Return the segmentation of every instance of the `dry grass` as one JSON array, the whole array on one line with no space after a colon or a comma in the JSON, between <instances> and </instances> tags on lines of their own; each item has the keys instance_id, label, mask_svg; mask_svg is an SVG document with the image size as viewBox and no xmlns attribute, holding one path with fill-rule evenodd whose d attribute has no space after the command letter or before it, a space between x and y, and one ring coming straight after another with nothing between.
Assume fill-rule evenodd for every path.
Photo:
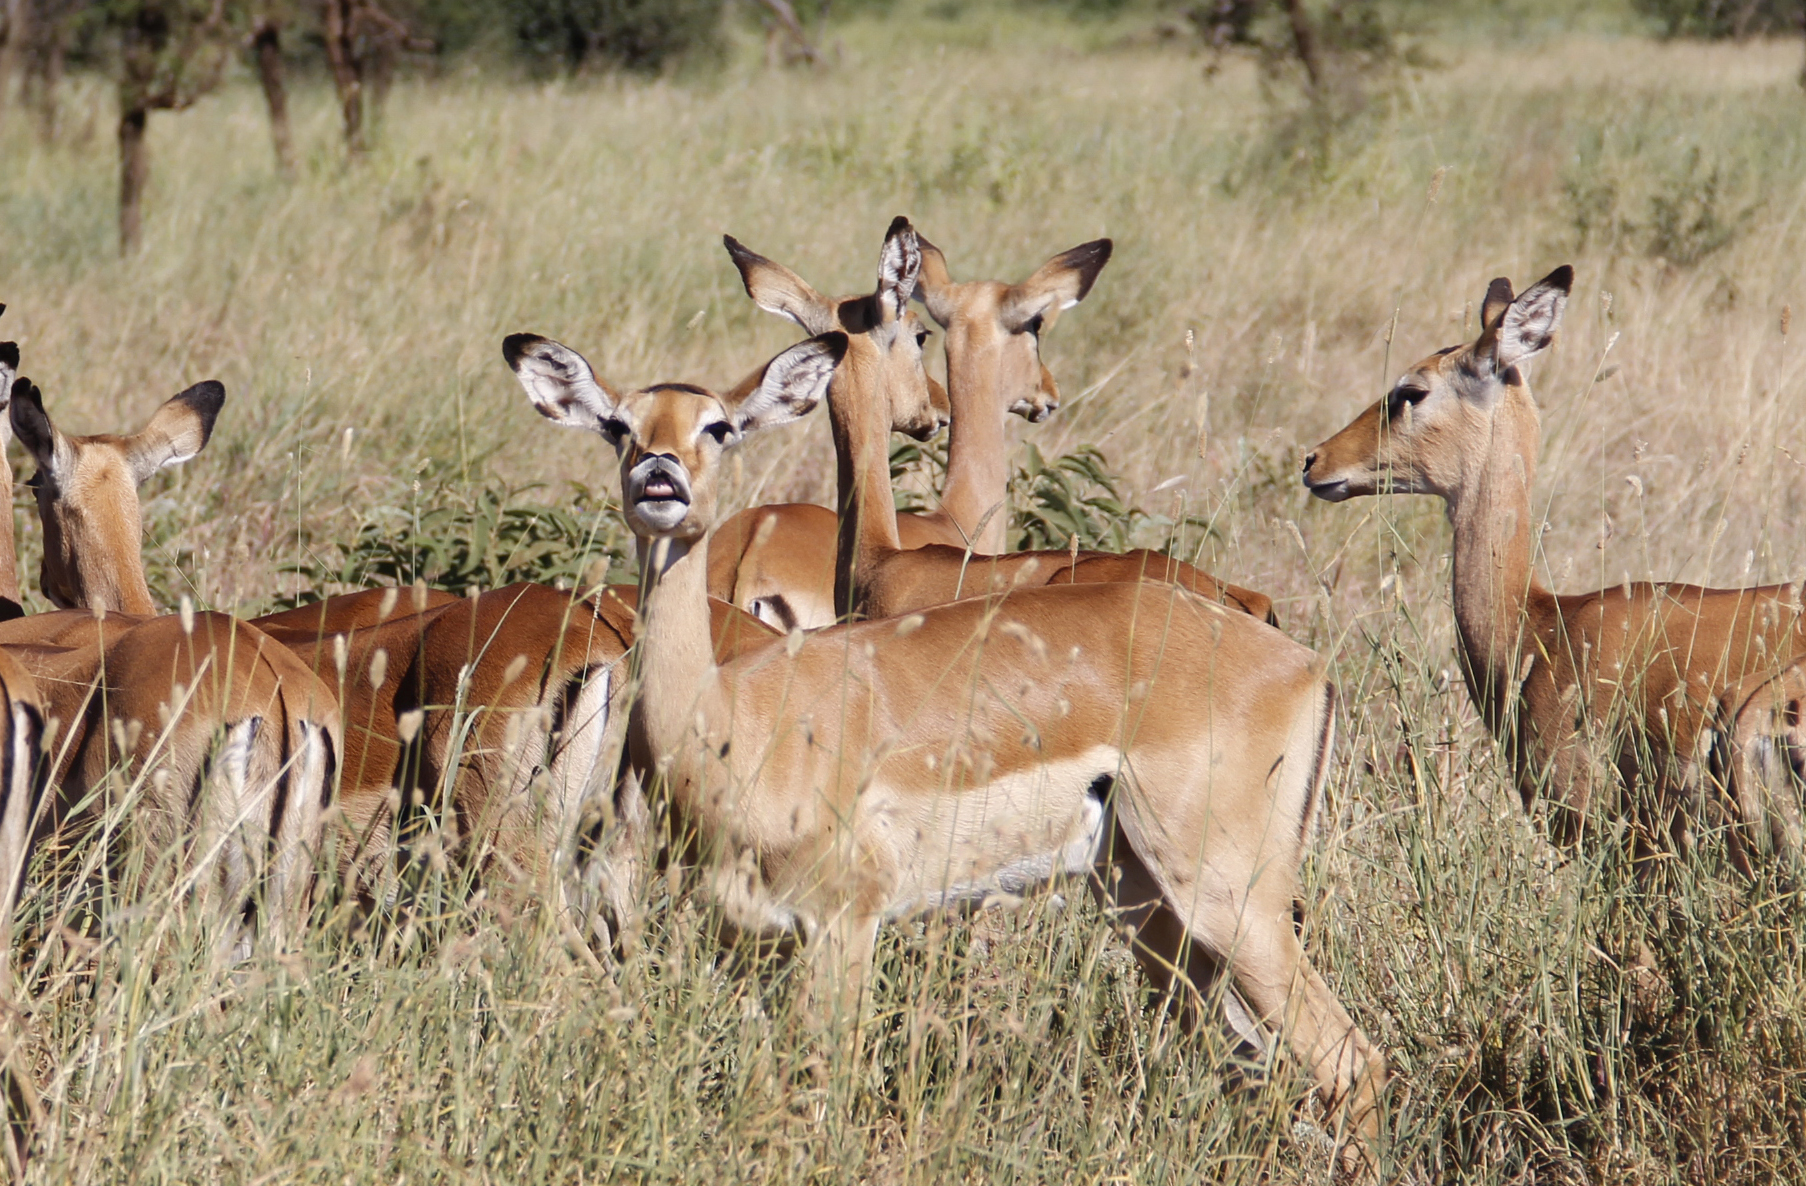
<instances>
[{"instance_id":1,"label":"dry grass","mask_svg":"<svg viewBox=\"0 0 1806 1186\"><path fill-rule=\"evenodd\" d=\"M1334 815L1311 873L1310 949L1360 1021L1394 1056L1397 1167L1445 1181L1764 1181L1806 1177L1805 912L1788 886L1730 886L1707 856L1654 897L1638 893L1613 855L1553 853L1521 813L1453 672L1444 524L1428 499L1311 505L1295 478L1298 454L1342 425L1412 359L1463 337L1490 276L1527 281L1571 261L1580 278L1562 342L1532 378L1544 410L1545 567L1558 590L1647 576L1732 583L1806 575L1806 420L1800 344L1780 332L1785 307L1806 318L1806 165L1796 44L1699 47L1602 38L1500 48L1464 41L1435 48L1443 68L1400 79L1339 133L1326 157L1298 156L1288 106L1239 65L1208 79L1191 55L1007 14L994 22L853 25L842 68L820 76L737 66L700 81L527 86L465 76L397 86L372 160L342 167L324 90L298 95L302 180L277 182L255 92L243 84L152 127L154 179L141 258L114 258L108 102L93 84L71 97L66 139L43 148L17 120L0 129L5 325L58 420L86 432L129 424L190 381L218 376L231 394L213 447L147 504L162 589L191 585L202 603L251 606L288 589L278 568L350 537L371 507L429 497L440 482L612 482L600 442L542 428L497 358L502 334L529 328L574 344L619 382L735 379L793 336L749 304L718 242L724 230L837 292L868 286L885 222L901 211L944 248L957 276L1019 278L1051 252L1108 233L1118 252L1090 299L1049 333L1046 354L1068 397L1054 421L1019 431L1048 452L1098 441L1135 492L1183 474L1186 505L1216 522L1203 556L1226 577L1275 594L1290 632L1336 654L1349 713ZM160 1180L1040 1180L1312 1179L1322 1168L1289 1134L1298 1083L1239 1093L1222 1080L1220 1043L1171 1036L1089 909L901 931L887 950L877 1043L859 1063L826 1065L710 962L696 915L653 900L643 954L617 979L586 974L543 937L474 913L452 895L440 943L323 929L302 960L216 983L124 917L81 975L39 981L35 1050L59 1067L39 1176ZM827 497L832 449L820 421L746 447L737 500ZM1712 214L1735 234L1693 263L1711 222L1657 236L1653 201L1695 199L1716 169ZM1639 941L1657 949L1668 984L1652 1000L1616 968Z\"/></svg>"}]
</instances>

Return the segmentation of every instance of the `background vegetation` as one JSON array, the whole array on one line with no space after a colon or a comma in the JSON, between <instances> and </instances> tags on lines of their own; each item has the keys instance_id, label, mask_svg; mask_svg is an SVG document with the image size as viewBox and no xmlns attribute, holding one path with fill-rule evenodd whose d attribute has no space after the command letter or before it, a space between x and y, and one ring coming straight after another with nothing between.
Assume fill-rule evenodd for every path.
<instances>
[{"instance_id":1,"label":"background vegetation","mask_svg":"<svg viewBox=\"0 0 1806 1186\"><path fill-rule=\"evenodd\" d=\"M1210 48L1183 10L899 0L810 27L825 65L774 67L750 18L730 13L714 54L652 76L527 70L451 51L397 71L368 149L352 160L329 69L302 59L291 81L294 175L278 170L261 93L243 57L180 118L154 118L141 250L122 260L116 234L118 89L102 49L57 82L54 129L10 112L0 126L0 300L53 417L74 432L131 427L182 386L218 376L231 394L208 453L147 490L147 547L161 597L252 610L317 587L416 572L454 586L546 574L619 544L602 442L543 426L498 359L503 334L530 328L576 345L617 382L732 381L795 337L746 300L718 242L725 230L835 292L867 286L887 219L905 212L946 251L956 276L1020 278L1055 250L1107 233L1118 251L1093 294L1045 340L1066 400L1047 424L1019 427L1018 531L1056 543L1074 528L1122 543L1140 531L1277 600L1287 630L1333 656L1346 710L1329 817L1309 870L1308 949L1394 1066L1392 1172L1429 1182L1760 1182L1806 1179L1806 902L1780 876L1750 887L1724 875L1714 844L1639 890L1613 851L1555 851L1520 807L1453 671L1445 522L1427 499L1311 504L1297 483L1298 456L1374 399L1410 360L1469 335L1488 278L1531 280L1570 260L1580 277L1561 343L1532 376L1544 412L1543 567L1567 591L1644 577L1736 584L1806 575L1806 403L1792 317L1806 296L1806 134L1796 41L1659 39L1663 19L1637 7L1384 8L1384 46L1327 49L1351 83L1313 86L1279 40ZM623 968L608 970L449 880L366 925L329 905L304 951L220 979L197 967L183 910L110 910L99 929L70 925L70 898L34 892L15 1063L39 1069L46 1119L31 1175L41 1181L1147 1180L1320 1181L1327 1171L1298 1075L1262 1057L1238 1062L1215 1034L1175 1035L1095 913L1073 895L889 933L872 1039L861 1059L827 1055L714 957L706 916L661 882L648 892ZM747 444L727 475L730 503L829 498L834 465L821 421ZM17 503L23 572L36 573L36 521Z\"/></svg>"}]
</instances>

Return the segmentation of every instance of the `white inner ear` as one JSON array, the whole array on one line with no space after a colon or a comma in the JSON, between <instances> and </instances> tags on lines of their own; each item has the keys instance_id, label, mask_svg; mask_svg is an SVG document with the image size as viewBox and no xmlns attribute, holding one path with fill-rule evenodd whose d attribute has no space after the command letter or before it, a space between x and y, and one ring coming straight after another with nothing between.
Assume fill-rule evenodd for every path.
<instances>
[{"instance_id":1,"label":"white inner ear","mask_svg":"<svg viewBox=\"0 0 1806 1186\"><path fill-rule=\"evenodd\" d=\"M792 307L764 301L756 301L757 306L762 310L788 319L807 332L816 332L806 319Z\"/></svg>"},{"instance_id":2,"label":"white inner ear","mask_svg":"<svg viewBox=\"0 0 1806 1186\"><path fill-rule=\"evenodd\" d=\"M601 423L613 413L614 402L596 380L586 361L574 351L554 343L537 343L532 351L522 355L514 372L531 400L547 417L564 426L600 431Z\"/></svg>"},{"instance_id":3,"label":"white inner ear","mask_svg":"<svg viewBox=\"0 0 1806 1186\"><path fill-rule=\"evenodd\" d=\"M794 421L810 412L825 395L838 360L824 348L811 341L792 348L771 361L757 390L735 410L735 426L744 433Z\"/></svg>"},{"instance_id":4,"label":"white inner ear","mask_svg":"<svg viewBox=\"0 0 1806 1186\"><path fill-rule=\"evenodd\" d=\"M1565 295L1552 289L1539 292L1533 290L1512 303L1502 318L1498 334L1497 365L1502 370L1520 363L1549 347L1557 328L1565 305Z\"/></svg>"}]
</instances>

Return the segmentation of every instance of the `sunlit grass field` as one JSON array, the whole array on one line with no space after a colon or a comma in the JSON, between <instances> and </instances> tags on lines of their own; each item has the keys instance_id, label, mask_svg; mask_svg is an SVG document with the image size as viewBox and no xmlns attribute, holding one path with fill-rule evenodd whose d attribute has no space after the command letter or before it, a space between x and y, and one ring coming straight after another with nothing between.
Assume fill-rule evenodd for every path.
<instances>
[{"instance_id":1,"label":"sunlit grass field","mask_svg":"<svg viewBox=\"0 0 1806 1186\"><path fill-rule=\"evenodd\" d=\"M1714 843L1639 889L1610 844L1580 854L1552 849L1523 809L1457 675L1448 598L1448 529L1430 499L1311 503L1297 481L1299 455L1358 413L1412 360L1470 336L1490 277L1526 284L1566 261L1579 273L1561 341L1530 377L1543 411L1543 566L1558 591L1653 577L1733 584L1806 577L1806 118L1798 43L1696 46L1590 34L1544 41L1451 35L1423 46L1429 62L1371 82L1366 105L1323 138L1308 130L1295 88L1111 22L931 18L909 10L838 30L840 63L827 71L767 71L752 51L677 80L531 83L470 70L395 86L370 160L346 166L323 85L299 88L300 179L277 178L257 90L243 79L186 113L154 116L143 253L117 258L111 98L98 79L74 82L52 144L15 117L0 127L0 325L65 430L121 431L192 381L221 378L230 394L211 447L146 492L147 552L157 593L251 612L302 589L363 527L492 490L547 504L614 488L603 442L543 425L499 359L502 335L531 329L578 347L615 383L732 382L799 335L747 301L719 240L725 231L836 293L870 288L885 225L902 212L945 251L956 278L1020 279L1053 252L1107 234L1117 252L1091 296L1047 333L1043 351L1066 396L1052 421L1013 430L1048 455L1098 444L1131 502L1176 519L1187 557L1276 598L1287 631L1332 656L1345 710L1329 815L1308 870L1307 950L1394 1068L1385 1177L1467 1182L1762 1182L1806 1179L1806 901L1780 875L1751 886L1727 874ZM1283 1062L1236 1063L1216 1033L1176 1033L1083 893L890 931L864 1053L824 1051L786 1013L783 993L720 965L706 910L660 880L622 968L602 972L543 923L468 900L456 882L424 890L413 914L364 922L328 906L304 952L217 977L168 903L110 913L93 940L60 930L62 903L32 895L14 1065L35 1067L46 1111L29 1175L45 1181L1321 1181L1329 1175L1301 1075ZM730 474L732 504L831 497L833 448L820 418L748 444ZM18 503L22 572L35 584L37 523ZM1624 971L1640 948L1655 952L1659 977Z\"/></svg>"}]
</instances>

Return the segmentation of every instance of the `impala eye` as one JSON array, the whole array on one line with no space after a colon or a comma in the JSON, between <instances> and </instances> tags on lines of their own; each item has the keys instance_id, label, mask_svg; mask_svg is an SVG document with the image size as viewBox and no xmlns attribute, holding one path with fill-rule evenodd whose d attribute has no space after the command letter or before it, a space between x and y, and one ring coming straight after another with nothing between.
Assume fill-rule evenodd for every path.
<instances>
[{"instance_id":1,"label":"impala eye","mask_svg":"<svg viewBox=\"0 0 1806 1186\"><path fill-rule=\"evenodd\" d=\"M1405 407L1418 405L1430 394L1429 389L1418 385L1401 383L1392 390L1389 399L1389 414L1396 415Z\"/></svg>"},{"instance_id":2,"label":"impala eye","mask_svg":"<svg viewBox=\"0 0 1806 1186\"><path fill-rule=\"evenodd\" d=\"M922 347L925 343L929 336L929 332L924 328L918 328L915 333L915 338L918 348Z\"/></svg>"},{"instance_id":3,"label":"impala eye","mask_svg":"<svg viewBox=\"0 0 1806 1186\"><path fill-rule=\"evenodd\" d=\"M702 431L713 439L719 445L724 445L733 436L733 429L730 423L724 420L713 422L704 426Z\"/></svg>"}]
</instances>

